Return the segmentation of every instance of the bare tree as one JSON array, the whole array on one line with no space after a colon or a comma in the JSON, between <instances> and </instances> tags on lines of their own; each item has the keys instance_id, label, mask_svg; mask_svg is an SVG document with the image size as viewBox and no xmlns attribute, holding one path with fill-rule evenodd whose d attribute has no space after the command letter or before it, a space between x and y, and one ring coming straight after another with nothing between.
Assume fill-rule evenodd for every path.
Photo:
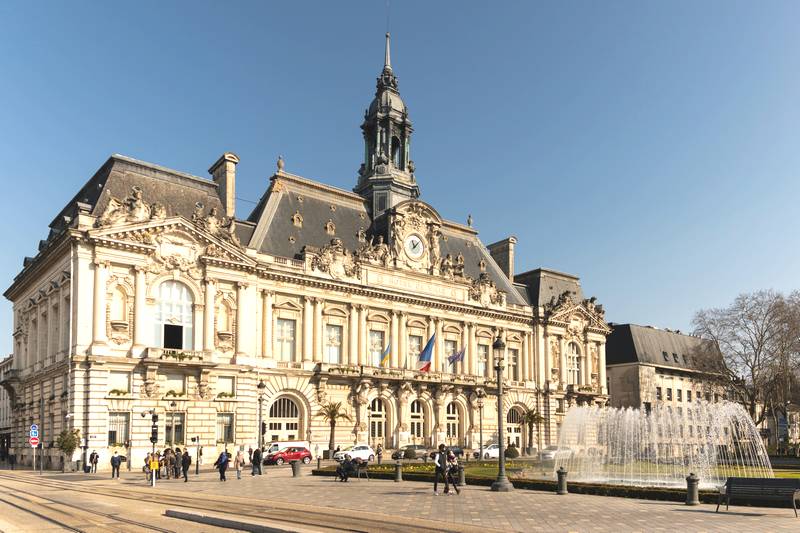
<instances>
[{"instance_id":1,"label":"bare tree","mask_svg":"<svg viewBox=\"0 0 800 533\"><path fill-rule=\"evenodd\" d=\"M729 307L698 311L693 320L695 334L717 342L724 358L718 363L708 360L709 370L722 377L727 388L733 392L737 400L744 405L756 423L760 424L775 405L775 381L779 376L788 345L787 340L791 327L787 325L787 299L775 291L760 291L753 293L739 295Z\"/></svg>"}]
</instances>

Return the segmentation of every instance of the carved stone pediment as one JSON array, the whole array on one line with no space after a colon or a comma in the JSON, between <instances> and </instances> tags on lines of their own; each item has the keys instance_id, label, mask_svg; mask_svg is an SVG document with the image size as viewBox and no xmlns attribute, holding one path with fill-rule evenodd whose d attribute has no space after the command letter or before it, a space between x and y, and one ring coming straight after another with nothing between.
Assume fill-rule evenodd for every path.
<instances>
[{"instance_id":1,"label":"carved stone pediment","mask_svg":"<svg viewBox=\"0 0 800 533\"><path fill-rule=\"evenodd\" d=\"M389 240L391 247L392 255L395 260L395 266L434 274L438 274L441 260L441 218L431 206L417 200L410 200L399 204L391 212L389 221L390 229ZM420 251L413 252L418 246Z\"/></svg>"},{"instance_id":2,"label":"carved stone pediment","mask_svg":"<svg viewBox=\"0 0 800 533\"><path fill-rule=\"evenodd\" d=\"M545 316L548 322L560 323L566 326L568 333L572 336L577 336L581 334L588 328L593 328L609 334L611 330L605 321L602 306L596 304L596 298L586 299L579 302L574 301L567 290L558 297L554 298L544 306Z\"/></svg>"},{"instance_id":3,"label":"carved stone pediment","mask_svg":"<svg viewBox=\"0 0 800 533\"><path fill-rule=\"evenodd\" d=\"M506 301L506 297L505 293L497 288L494 282L487 273L481 273L478 279L474 279L469 290L469 295L472 300L480 302L484 306L504 306Z\"/></svg>"},{"instance_id":4,"label":"carved stone pediment","mask_svg":"<svg viewBox=\"0 0 800 533\"><path fill-rule=\"evenodd\" d=\"M140 187L134 186L128 196L123 199L120 199L109 195L109 201L103 213L95 222L95 227L105 227L146 221L152 219L158 220L166 218L166 209L163 204L157 202L153 203L147 203L143 197L143 193Z\"/></svg>"}]
</instances>

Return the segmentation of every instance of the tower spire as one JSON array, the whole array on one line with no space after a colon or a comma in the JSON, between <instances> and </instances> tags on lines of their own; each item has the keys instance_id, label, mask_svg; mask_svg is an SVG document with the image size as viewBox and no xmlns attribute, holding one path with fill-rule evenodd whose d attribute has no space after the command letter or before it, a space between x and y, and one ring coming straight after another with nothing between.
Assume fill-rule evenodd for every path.
<instances>
[{"instance_id":1,"label":"tower spire","mask_svg":"<svg viewBox=\"0 0 800 533\"><path fill-rule=\"evenodd\" d=\"M390 34L388 31L385 36L386 37L385 50L385 60L384 69L392 70L391 64L390 49Z\"/></svg>"}]
</instances>

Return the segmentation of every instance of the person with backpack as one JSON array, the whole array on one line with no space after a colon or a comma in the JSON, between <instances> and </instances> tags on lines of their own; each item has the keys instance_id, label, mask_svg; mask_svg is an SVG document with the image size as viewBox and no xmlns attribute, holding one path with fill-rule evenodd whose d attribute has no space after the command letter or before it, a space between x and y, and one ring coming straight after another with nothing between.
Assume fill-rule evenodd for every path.
<instances>
[{"instance_id":1,"label":"person with backpack","mask_svg":"<svg viewBox=\"0 0 800 533\"><path fill-rule=\"evenodd\" d=\"M219 470L220 481L226 481L225 473L228 467L230 459L227 449L226 448L219 456L213 465Z\"/></svg>"},{"instance_id":2,"label":"person with backpack","mask_svg":"<svg viewBox=\"0 0 800 533\"><path fill-rule=\"evenodd\" d=\"M113 455L111 458L110 462L112 469L112 479L119 479L119 471L121 463L121 457L119 456L117 451L114 451ZM96 465L94 465L95 470L96 472Z\"/></svg>"},{"instance_id":3,"label":"person with backpack","mask_svg":"<svg viewBox=\"0 0 800 533\"><path fill-rule=\"evenodd\" d=\"M253 452L252 458L251 460L252 464L252 468L251 475L254 476L257 474L262 476L262 456L260 448L256 448Z\"/></svg>"},{"instance_id":4,"label":"person with backpack","mask_svg":"<svg viewBox=\"0 0 800 533\"><path fill-rule=\"evenodd\" d=\"M184 482L188 482L188 472L192 462L191 457L189 454L188 449L185 449L182 455L181 460L181 465Z\"/></svg>"}]
</instances>

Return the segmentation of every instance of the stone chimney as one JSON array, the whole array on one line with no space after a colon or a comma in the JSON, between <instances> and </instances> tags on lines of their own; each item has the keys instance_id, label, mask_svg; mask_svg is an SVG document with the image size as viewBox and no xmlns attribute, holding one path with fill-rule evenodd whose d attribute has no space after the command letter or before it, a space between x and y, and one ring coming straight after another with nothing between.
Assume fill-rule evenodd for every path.
<instances>
[{"instance_id":1,"label":"stone chimney","mask_svg":"<svg viewBox=\"0 0 800 533\"><path fill-rule=\"evenodd\" d=\"M517 240L515 236L510 237L489 245L487 247L492 257L508 278L513 282L514 278L514 251Z\"/></svg>"},{"instance_id":2,"label":"stone chimney","mask_svg":"<svg viewBox=\"0 0 800 533\"><path fill-rule=\"evenodd\" d=\"M214 182L218 184L218 193L224 209L224 215L233 219L235 212L235 186L236 166L239 162L238 156L231 152L226 152L209 168L209 172L212 176Z\"/></svg>"}]
</instances>

